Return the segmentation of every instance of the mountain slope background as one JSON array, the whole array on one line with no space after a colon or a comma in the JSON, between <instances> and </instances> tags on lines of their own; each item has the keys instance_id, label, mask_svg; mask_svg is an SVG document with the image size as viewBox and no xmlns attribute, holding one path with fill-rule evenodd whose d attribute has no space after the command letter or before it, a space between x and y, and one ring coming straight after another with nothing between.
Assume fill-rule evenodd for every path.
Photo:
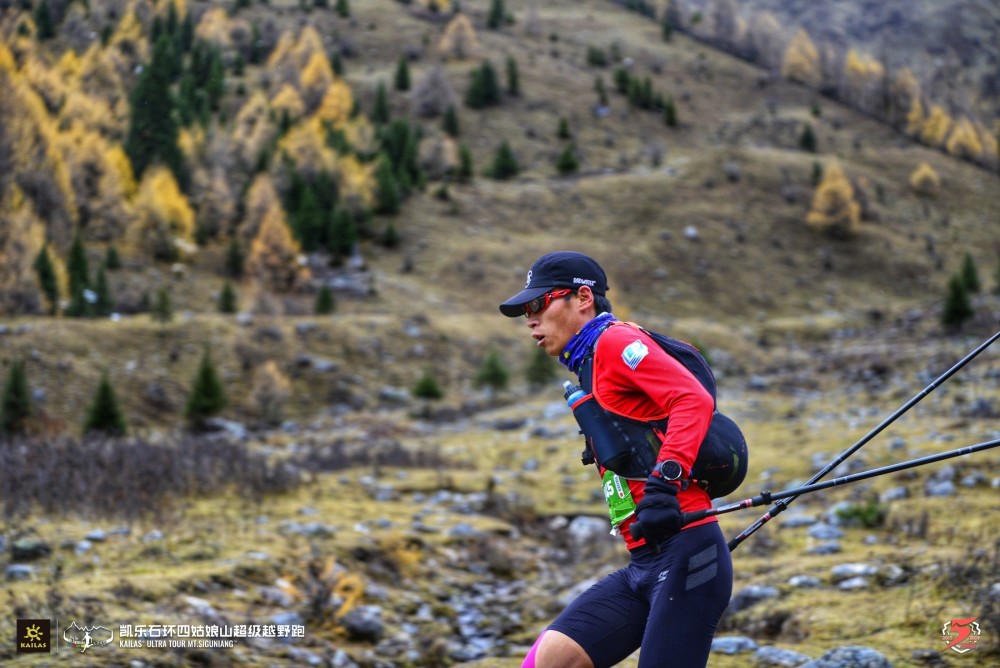
<instances>
[{"instance_id":1,"label":"mountain slope background","mask_svg":"<svg viewBox=\"0 0 1000 668\"><path fill-rule=\"evenodd\" d=\"M252 492L194 493L133 514L55 501L42 516L22 514L13 470L3 533L9 546L25 536L75 546L93 529L126 522L131 530L85 550L38 561L32 579L12 583L14 617L53 614L119 622L213 619L198 599L228 620L294 613L307 622L308 643L263 643L208 655L212 663L307 658L302 652L363 665L512 665L575 582L621 563L613 540L576 542L565 523L603 514L591 472L576 465L575 428L558 402L560 373L538 391L524 379L532 352L523 321L501 318L496 305L519 288L534 258L558 247L590 252L608 270L616 314L699 344L720 376L722 404L746 429L755 459L742 495L799 484L997 329L1000 320L999 178L988 160L966 160L711 44L705 32L727 3L680 3L681 26L664 40L662 2L651 17L609 1L504 2L505 19L490 29L491 1L461 2L472 36L457 59L453 3L393 2L105 3L49 2L55 35L42 40L42 3L3 4L4 125L0 135L5 369L23 359L34 406L28 435L77 439L103 373L111 380L133 439L212 450L188 430L184 410L204 351L210 351L228 398L220 423L250 451L293 467L300 482ZM729 619L721 632L815 657L844 644L875 646L901 665L957 665L940 644L942 623L981 614L987 632L978 653L996 652L997 620L989 573L996 571L994 454L983 453L950 469L956 494L938 499L926 493L937 468L798 501L804 516L833 520L829 508L842 501L860 521L845 527L840 552L812 552L822 541L793 528L764 530L736 552L737 592L759 585L779 593ZM989 4L953 3L955 14L919 6L894 20L892 5L746 2L738 10L747 20L771 10L790 39L800 25L898 64L915 60L901 34L959 55L962 91L980 89L971 107L987 127L997 111L984 71L991 64ZM181 66L192 75L196 39L216 45L223 84L215 103L191 93L192 109L175 108L183 165L172 188L154 162L145 176L120 166L137 108L129 96L154 58L154 31L183 37L187 21L193 36ZM855 461L869 467L996 437L998 359L991 349ZM93 276L114 246L123 264L106 273L117 317L67 317L73 299L68 278L60 279L64 314L51 317L33 265L46 242L64 277L79 229ZM375 116L384 112L418 130L423 186L412 185L396 214L382 213L377 154L387 149ZM303 247L298 178L321 191L328 170L360 239L352 253ZM835 236L806 223L820 179L836 165L843 171L858 209L850 234ZM969 256L982 279L971 317L958 328L940 324L949 286ZM438 71L431 98L453 96L460 132L449 138L440 115L420 116L421 88ZM619 69L675 105L677 123L615 88ZM496 69L500 104L472 109L463 100L485 60ZM869 589L840 589L833 567L854 561L876 566ZM349 611L379 607L387 628L380 643L347 623ZM512 374L507 388L483 388L476 378L492 352ZM488 174L504 141L517 159L518 175L501 181ZM269 248L237 278L226 267L234 239L246 254ZM411 389L428 375L444 390L440 400L416 399ZM925 162L940 181L936 187L915 190L910 179ZM314 303L325 285L337 299L333 315L315 314ZM301 245L258 234L268 218L261 209ZM237 291L238 315L217 312L226 283ZM857 609L884 611L885 623L859 629ZM499 620L461 633L463 612ZM926 75L924 90L942 105L955 101ZM715 654L711 666L746 665L747 655ZM472 179L456 176L462 145L472 160ZM157 321L155 301L169 294L173 318ZM818 578L819 591L787 585L796 574ZM734 514L721 520L729 536L751 520ZM556 164L569 146L579 166L562 174ZM304 534L302 516L319 515L323 532ZM409 69L410 91L395 88L401 58ZM182 99L184 75L174 73L169 90ZM518 94L509 92L510 61L517 65ZM892 503L881 496L899 486L909 495ZM362 490L346 499L336 491L349 484ZM885 29L854 26L858 15Z\"/></svg>"}]
</instances>

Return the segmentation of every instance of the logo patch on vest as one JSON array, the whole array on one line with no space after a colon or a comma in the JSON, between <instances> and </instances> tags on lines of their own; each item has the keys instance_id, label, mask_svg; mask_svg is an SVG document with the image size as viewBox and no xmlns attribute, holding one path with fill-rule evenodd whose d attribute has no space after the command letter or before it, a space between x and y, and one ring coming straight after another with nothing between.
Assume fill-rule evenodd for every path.
<instances>
[{"instance_id":1,"label":"logo patch on vest","mask_svg":"<svg viewBox=\"0 0 1000 668\"><path fill-rule=\"evenodd\" d=\"M633 372L648 353L648 347L640 340L636 340L625 348L622 353L622 359Z\"/></svg>"}]
</instances>

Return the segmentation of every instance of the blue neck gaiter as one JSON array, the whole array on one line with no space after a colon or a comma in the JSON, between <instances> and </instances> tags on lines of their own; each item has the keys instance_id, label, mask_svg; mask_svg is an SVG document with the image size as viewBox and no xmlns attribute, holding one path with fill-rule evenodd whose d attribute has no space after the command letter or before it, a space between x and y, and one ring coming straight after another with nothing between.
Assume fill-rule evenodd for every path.
<instances>
[{"instance_id":1,"label":"blue neck gaiter","mask_svg":"<svg viewBox=\"0 0 1000 668\"><path fill-rule=\"evenodd\" d=\"M584 360L590 352L595 344L598 337L612 324L619 321L611 313L603 312L590 321L573 336L561 353L559 359L572 373L577 373Z\"/></svg>"}]
</instances>

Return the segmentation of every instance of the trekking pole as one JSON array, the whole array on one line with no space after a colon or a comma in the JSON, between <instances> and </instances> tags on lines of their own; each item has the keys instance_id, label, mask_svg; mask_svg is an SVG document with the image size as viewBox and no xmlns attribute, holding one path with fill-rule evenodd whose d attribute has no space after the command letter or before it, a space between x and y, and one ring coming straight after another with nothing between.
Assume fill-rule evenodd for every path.
<instances>
[{"instance_id":1,"label":"trekking pole","mask_svg":"<svg viewBox=\"0 0 1000 668\"><path fill-rule=\"evenodd\" d=\"M807 485L815 483L823 478L892 423L992 344L1000 337L1000 331L998 331L907 402L872 430L807 481ZM728 543L728 548L732 551L770 520L785 510L790 503L795 500L795 495L789 495L776 503L767 512Z\"/></svg>"},{"instance_id":2,"label":"trekking pole","mask_svg":"<svg viewBox=\"0 0 1000 668\"><path fill-rule=\"evenodd\" d=\"M995 439L962 448L919 458L822 482L813 483L779 492L763 491L760 495L722 506L694 512L682 513L682 526L702 519L746 508L765 505L777 500L778 501L821 490L915 467L947 459L966 455L1000 446L1000 439Z\"/></svg>"}]
</instances>

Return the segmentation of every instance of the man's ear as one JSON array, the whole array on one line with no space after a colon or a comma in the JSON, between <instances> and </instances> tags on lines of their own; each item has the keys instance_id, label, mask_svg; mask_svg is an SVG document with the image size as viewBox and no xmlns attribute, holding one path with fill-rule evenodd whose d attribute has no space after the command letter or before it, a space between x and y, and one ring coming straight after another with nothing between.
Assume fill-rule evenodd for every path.
<instances>
[{"instance_id":1,"label":"man's ear","mask_svg":"<svg viewBox=\"0 0 1000 668\"><path fill-rule=\"evenodd\" d=\"M579 287L576 294L579 301L579 306L581 311L585 311L591 308L596 308L594 294L589 286L584 285Z\"/></svg>"}]
</instances>

